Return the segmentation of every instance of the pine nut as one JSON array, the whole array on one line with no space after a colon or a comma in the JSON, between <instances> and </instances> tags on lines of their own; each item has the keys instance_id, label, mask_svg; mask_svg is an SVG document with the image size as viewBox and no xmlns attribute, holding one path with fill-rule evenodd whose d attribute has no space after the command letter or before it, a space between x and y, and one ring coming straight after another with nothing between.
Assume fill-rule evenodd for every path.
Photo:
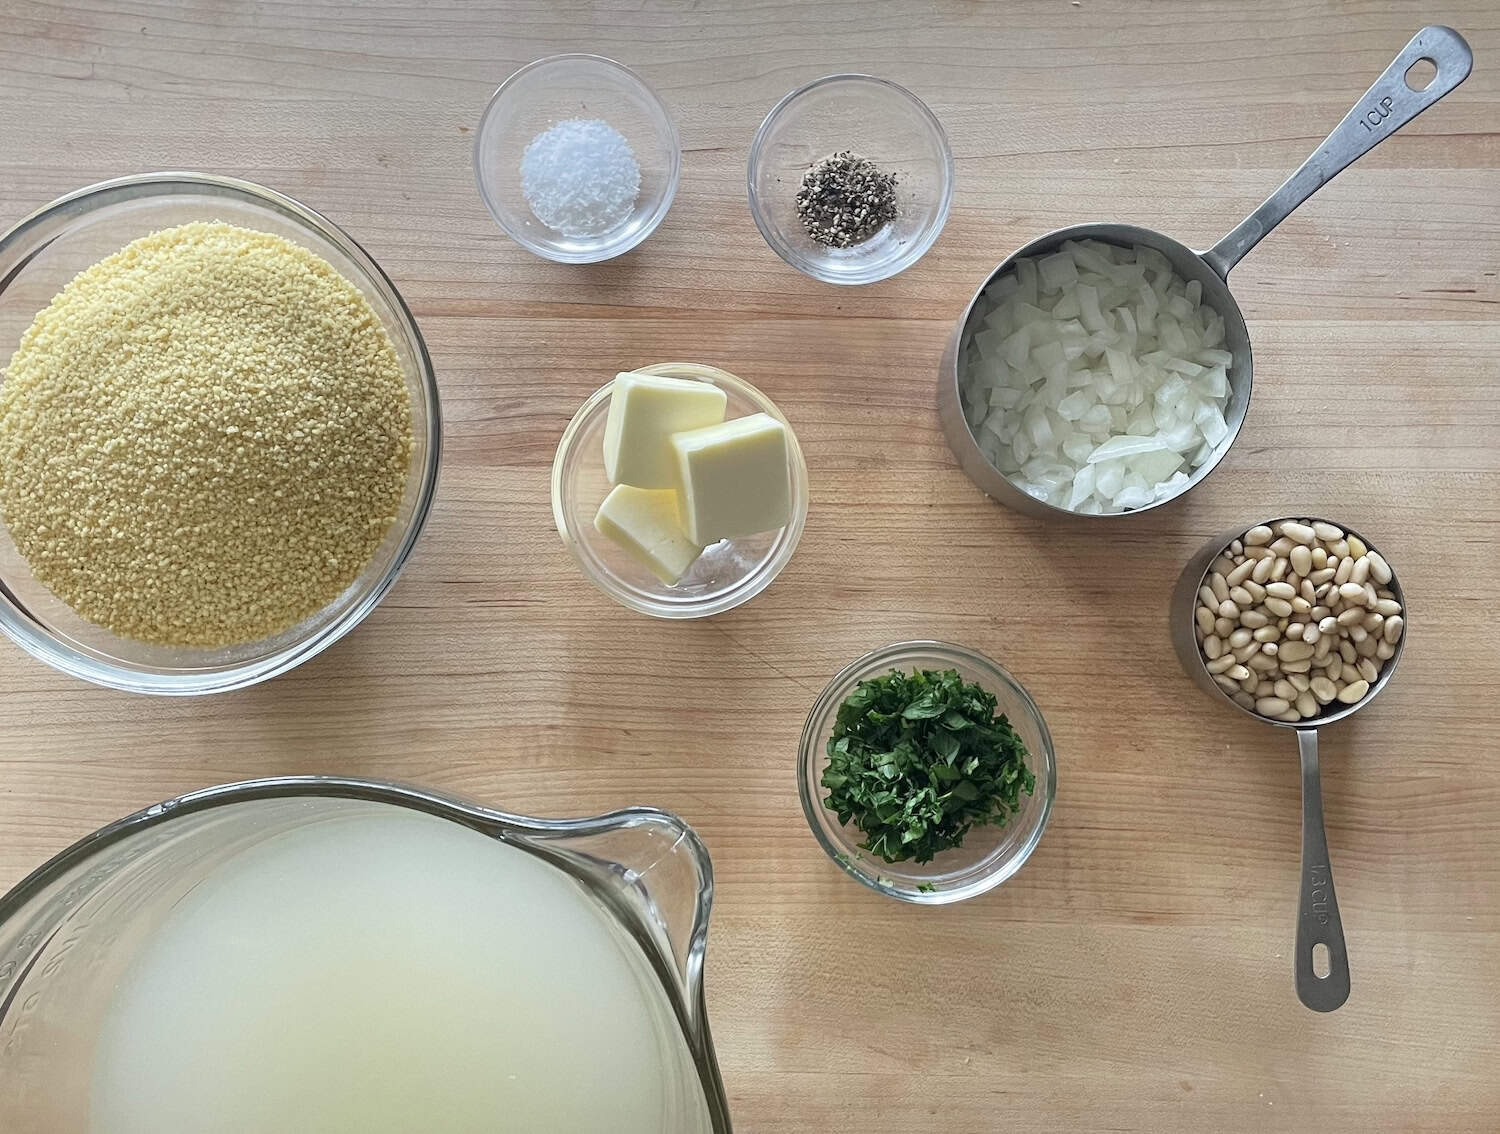
<instances>
[{"instance_id":1,"label":"pine nut","mask_svg":"<svg viewBox=\"0 0 1500 1134\"><path fill-rule=\"evenodd\" d=\"M1286 679L1279 679L1274 682L1273 691L1275 696L1279 697L1288 702L1295 702L1297 695L1297 690Z\"/></svg>"},{"instance_id":2,"label":"pine nut","mask_svg":"<svg viewBox=\"0 0 1500 1134\"><path fill-rule=\"evenodd\" d=\"M1331 634L1335 633L1340 624L1337 618L1330 615L1322 618L1318 624L1318 629L1325 634Z\"/></svg>"},{"instance_id":3,"label":"pine nut","mask_svg":"<svg viewBox=\"0 0 1500 1134\"><path fill-rule=\"evenodd\" d=\"M1314 646L1304 642L1290 641L1281 645L1279 655L1283 661L1295 661L1312 657L1314 652Z\"/></svg>"},{"instance_id":4,"label":"pine nut","mask_svg":"<svg viewBox=\"0 0 1500 1134\"><path fill-rule=\"evenodd\" d=\"M1366 581L1363 586L1364 592L1363 603L1373 610L1375 603L1379 601L1377 592L1372 583Z\"/></svg>"},{"instance_id":5,"label":"pine nut","mask_svg":"<svg viewBox=\"0 0 1500 1134\"><path fill-rule=\"evenodd\" d=\"M1350 582L1362 584L1368 580L1371 567L1367 556L1356 560L1351 571Z\"/></svg>"},{"instance_id":6,"label":"pine nut","mask_svg":"<svg viewBox=\"0 0 1500 1134\"><path fill-rule=\"evenodd\" d=\"M1242 584L1242 588L1248 592L1252 597L1253 601L1257 604L1263 601L1266 596L1266 588L1252 579L1246 581Z\"/></svg>"},{"instance_id":7,"label":"pine nut","mask_svg":"<svg viewBox=\"0 0 1500 1134\"><path fill-rule=\"evenodd\" d=\"M1269 624L1269 618L1265 615L1256 610L1243 612L1240 617L1241 624L1252 629L1264 627Z\"/></svg>"},{"instance_id":8,"label":"pine nut","mask_svg":"<svg viewBox=\"0 0 1500 1134\"><path fill-rule=\"evenodd\" d=\"M1283 557L1287 556L1292 547L1296 545L1296 541L1284 535L1273 541L1269 546L1272 551L1279 557Z\"/></svg>"},{"instance_id":9,"label":"pine nut","mask_svg":"<svg viewBox=\"0 0 1500 1134\"><path fill-rule=\"evenodd\" d=\"M1311 526L1313 531L1318 539L1330 542L1345 538L1345 533L1335 525L1322 521L1314 521Z\"/></svg>"},{"instance_id":10,"label":"pine nut","mask_svg":"<svg viewBox=\"0 0 1500 1134\"><path fill-rule=\"evenodd\" d=\"M1218 635L1221 639L1226 638L1235 629L1235 623L1228 619L1221 616L1216 619L1214 625L1214 633Z\"/></svg>"},{"instance_id":11,"label":"pine nut","mask_svg":"<svg viewBox=\"0 0 1500 1134\"><path fill-rule=\"evenodd\" d=\"M1258 525L1246 532L1242 540L1246 547L1262 545L1269 543L1273 535L1272 531L1268 526Z\"/></svg>"},{"instance_id":12,"label":"pine nut","mask_svg":"<svg viewBox=\"0 0 1500 1134\"><path fill-rule=\"evenodd\" d=\"M1256 564L1254 561L1247 560L1225 572L1226 582L1232 587L1240 585L1250 576Z\"/></svg>"},{"instance_id":13,"label":"pine nut","mask_svg":"<svg viewBox=\"0 0 1500 1134\"><path fill-rule=\"evenodd\" d=\"M1267 625L1259 628L1253 631L1252 636L1253 640L1259 643L1272 642L1277 641L1280 636L1280 632L1276 627Z\"/></svg>"},{"instance_id":14,"label":"pine nut","mask_svg":"<svg viewBox=\"0 0 1500 1134\"><path fill-rule=\"evenodd\" d=\"M1372 684L1376 681L1379 671L1375 661L1367 657L1362 657L1357 663L1356 668L1362 678Z\"/></svg>"},{"instance_id":15,"label":"pine nut","mask_svg":"<svg viewBox=\"0 0 1500 1134\"><path fill-rule=\"evenodd\" d=\"M1224 647L1220 638L1215 635L1207 636L1201 645L1204 653L1210 660L1218 658L1224 651Z\"/></svg>"},{"instance_id":16,"label":"pine nut","mask_svg":"<svg viewBox=\"0 0 1500 1134\"><path fill-rule=\"evenodd\" d=\"M1314 658L1319 660L1327 658L1333 650L1335 643L1334 637L1330 635L1324 635L1315 645Z\"/></svg>"},{"instance_id":17,"label":"pine nut","mask_svg":"<svg viewBox=\"0 0 1500 1134\"><path fill-rule=\"evenodd\" d=\"M1254 705L1254 697L1240 689L1232 696L1235 703L1247 710L1253 711Z\"/></svg>"},{"instance_id":18,"label":"pine nut","mask_svg":"<svg viewBox=\"0 0 1500 1134\"><path fill-rule=\"evenodd\" d=\"M1304 640L1305 632L1307 628L1305 624L1301 622L1291 622L1287 627L1285 631L1285 636L1290 639L1299 641Z\"/></svg>"},{"instance_id":19,"label":"pine nut","mask_svg":"<svg viewBox=\"0 0 1500 1134\"><path fill-rule=\"evenodd\" d=\"M1367 545L1358 537L1353 535L1347 535L1347 541L1349 549L1349 554L1357 558L1368 553Z\"/></svg>"},{"instance_id":20,"label":"pine nut","mask_svg":"<svg viewBox=\"0 0 1500 1134\"><path fill-rule=\"evenodd\" d=\"M1237 664L1232 654L1225 653L1207 663L1206 668L1210 674L1222 674Z\"/></svg>"},{"instance_id":21,"label":"pine nut","mask_svg":"<svg viewBox=\"0 0 1500 1134\"><path fill-rule=\"evenodd\" d=\"M1195 609L1195 617L1198 627L1206 635L1214 630L1215 614L1207 608L1200 605Z\"/></svg>"},{"instance_id":22,"label":"pine nut","mask_svg":"<svg viewBox=\"0 0 1500 1134\"><path fill-rule=\"evenodd\" d=\"M1317 623L1310 623L1304 627L1302 635L1302 640L1310 644L1315 644L1322 639L1322 632Z\"/></svg>"},{"instance_id":23,"label":"pine nut","mask_svg":"<svg viewBox=\"0 0 1500 1134\"><path fill-rule=\"evenodd\" d=\"M1360 608L1352 607L1341 612L1335 619L1336 625L1347 629L1361 622L1365 612Z\"/></svg>"},{"instance_id":24,"label":"pine nut","mask_svg":"<svg viewBox=\"0 0 1500 1134\"><path fill-rule=\"evenodd\" d=\"M1274 684L1270 679L1258 679L1256 687L1253 692L1253 696L1257 697L1274 696Z\"/></svg>"},{"instance_id":25,"label":"pine nut","mask_svg":"<svg viewBox=\"0 0 1500 1134\"><path fill-rule=\"evenodd\" d=\"M1294 708L1289 708L1287 712L1275 716L1274 719L1280 721L1288 723L1295 723L1302 719L1300 713Z\"/></svg>"},{"instance_id":26,"label":"pine nut","mask_svg":"<svg viewBox=\"0 0 1500 1134\"><path fill-rule=\"evenodd\" d=\"M1234 664L1224 671L1225 676L1237 682L1245 679L1250 676L1250 671L1242 664Z\"/></svg>"},{"instance_id":27,"label":"pine nut","mask_svg":"<svg viewBox=\"0 0 1500 1134\"><path fill-rule=\"evenodd\" d=\"M1239 691L1239 687L1237 683L1223 675L1214 675L1213 679L1216 684L1227 693L1231 695Z\"/></svg>"},{"instance_id":28,"label":"pine nut","mask_svg":"<svg viewBox=\"0 0 1500 1134\"><path fill-rule=\"evenodd\" d=\"M1317 599L1316 589L1313 583L1307 578L1304 578L1297 584L1299 593L1310 605L1316 603Z\"/></svg>"},{"instance_id":29,"label":"pine nut","mask_svg":"<svg viewBox=\"0 0 1500 1134\"><path fill-rule=\"evenodd\" d=\"M1391 582L1393 576L1389 565L1378 552L1370 551L1365 556L1369 563L1369 569L1371 577L1382 586Z\"/></svg>"},{"instance_id":30,"label":"pine nut","mask_svg":"<svg viewBox=\"0 0 1500 1134\"><path fill-rule=\"evenodd\" d=\"M1383 616L1377 611L1370 610L1365 616L1361 623L1362 627L1370 634L1375 634L1382 631L1384 620Z\"/></svg>"},{"instance_id":31,"label":"pine nut","mask_svg":"<svg viewBox=\"0 0 1500 1134\"><path fill-rule=\"evenodd\" d=\"M1228 645L1230 649L1236 649L1249 643L1252 639L1252 631L1241 627L1234 630L1228 639Z\"/></svg>"},{"instance_id":32,"label":"pine nut","mask_svg":"<svg viewBox=\"0 0 1500 1134\"><path fill-rule=\"evenodd\" d=\"M1252 570L1251 579L1258 584L1262 584L1268 581L1275 564L1275 556L1270 555L1256 561Z\"/></svg>"},{"instance_id":33,"label":"pine nut","mask_svg":"<svg viewBox=\"0 0 1500 1134\"><path fill-rule=\"evenodd\" d=\"M1248 659L1244 664L1253 670L1257 670L1261 672L1266 672L1277 667L1277 658L1262 653L1258 653Z\"/></svg>"},{"instance_id":34,"label":"pine nut","mask_svg":"<svg viewBox=\"0 0 1500 1134\"><path fill-rule=\"evenodd\" d=\"M1260 652L1260 642L1253 642L1230 652L1240 663L1245 661L1250 657Z\"/></svg>"},{"instance_id":35,"label":"pine nut","mask_svg":"<svg viewBox=\"0 0 1500 1134\"><path fill-rule=\"evenodd\" d=\"M1305 673L1310 671L1312 667L1312 658L1304 658L1293 661L1280 661L1280 667L1284 674Z\"/></svg>"},{"instance_id":36,"label":"pine nut","mask_svg":"<svg viewBox=\"0 0 1500 1134\"><path fill-rule=\"evenodd\" d=\"M1293 570L1300 575L1306 575L1312 570L1312 555L1310 549L1302 545L1298 545L1290 550L1288 557Z\"/></svg>"},{"instance_id":37,"label":"pine nut","mask_svg":"<svg viewBox=\"0 0 1500 1134\"><path fill-rule=\"evenodd\" d=\"M1374 608L1388 619L1401 613L1401 605L1393 599L1383 598L1378 598Z\"/></svg>"},{"instance_id":38,"label":"pine nut","mask_svg":"<svg viewBox=\"0 0 1500 1134\"><path fill-rule=\"evenodd\" d=\"M1284 521L1279 527L1282 536L1308 546L1316 542L1317 537L1314 528L1294 521Z\"/></svg>"},{"instance_id":39,"label":"pine nut","mask_svg":"<svg viewBox=\"0 0 1500 1134\"><path fill-rule=\"evenodd\" d=\"M1328 546L1328 551L1331 556L1337 556L1341 558L1350 557L1350 548L1347 539L1336 541Z\"/></svg>"},{"instance_id":40,"label":"pine nut","mask_svg":"<svg viewBox=\"0 0 1500 1134\"><path fill-rule=\"evenodd\" d=\"M1303 717L1308 718L1315 716L1318 710L1318 703L1310 691L1302 691L1296 696L1295 703L1298 713Z\"/></svg>"},{"instance_id":41,"label":"pine nut","mask_svg":"<svg viewBox=\"0 0 1500 1134\"><path fill-rule=\"evenodd\" d=\"M1348 582L1352 573L1352 561L1345 559L1340 559L1337 565L1334 580L1335 584L1341 585Z\"/></svg>"},{"instance_id":42,"label":"pine nut","mask_svg":"<svg viewBox=\"0 0 1500 1134\"><path fill-rule=\"evenodd\" d=\"M1366 635L1363 640L1355 644L1355 650L1358 657L1374 657L1376 653L1376 645L1384 639Z\"/></svg>"},{"instance_id":43,"label":"pine nut","mask_svg":"<svg viewBox=\"0 0 1500 1134\"><path fill-rule=\"evenodd\" d=\"M1218 606L1218 614L1223 617L1233 620L1239 617L1241 612L1239 607L1231 600L1226 597Z\"/></svg>"},{"instance_id":44,"label":"pine nut","mask_svg":"<svg viewBox=\"0 0 1500 1134\"><path fill-rule=\"evenodd\" d=\"M1377 644L1375 656L1378 660L1385 661L1393 657L1395 653L1395 646L1391 643L1386 641L1382 638Z\"/></svg>"},{"instance_id":45,"label":"pine nut","mask_svg":"<svg viewBox=\"0 0 1500 1134\"><path fill-rule=\"evenodd\" d=\"M1235 568L1235 562L1221 553L1211 564L1209 570L1212 572L1217 572L1226 576Z\"/></svg>"},{"instance_id":46,"label":"pine nut","mask_svg":"<svg viewBox=\"0 0 1500 1134\"><path fill-rule=\"evenodd\" d=\"M1237 538L1231 541L1230 550L1231 554L1238 556L1244 552L1244 546L1241 540Z\"/></svg>"},{"instance_id":47,"label":"pine nut","mask_svg":"<svg viewBox=\"0 0 1500 1134\"><path fill-rule=\"evenodd\" d=\"M1229 598L1229 590L1227 582L1221 574L1214 572L1209 575L1208 584L1217 601L1221 603Z\"/></svg>"},{"instance_id":48,"label":"pine nut","mask_svg":"<svg viewBox=\"0 0 1500 1134\"><path fill-rule=\"evenodd\" d=\"M1273 696L1256 699L1255 708L1258 713L1268 716L1274 716L1286 712L1290 706L1288 701L1279 697Z\"/></svg>"},{"instance_id":49,"label":"pine nut","mask_svg":"<svg viewBox=\"0 0 1500 1134\"><path fill-rule=\"evenodd\" d=\"M1369 637L1368 633L1362 625L1356 624L1348 628L1346 633L1349 640L1354 643L1357 649L1358 644L1364 641Z\"/></svg>"},{"instance_id":50,"label":"pine nut","mask_svg":"<svg viewBox=\"0 0 1500 1134\"><path fill-rule=\"evenodd\" d=\"M1230 589L1228 597L1243 609L1253 605L1254 601L1250 593L1244 587L1236 586Z\"/></svg>"},{"instance_id":51,"label":"pine nut","mask_svg":"<svg viewBox=\"0 0 1500 1134\"><path fill-rule=\"evenodd\" d=\"M1366 600L1364 586L1350 581L1339 585L1338 592L1341 598L1347 603L1356 602L1362 603Z\"/></svg>"},{"instance_id":52,"label":"pine nut","mask_svg":"<svg viewBox=\"0 0 1500 1134\"><path fill-rule=\"evenodd\" d=\"M1296 691L1300 693L1307 692L1310 687L1310 680L1305 674L1290 674L1287 679Z\"/></svg>"},{"instance_id":53,"label":"pine nut","mask_svg":"<svg viewBox=\"0 0 1500 1134\"><path fill-rule=\"evenodd\" d=\"M1386 619L1382 631L1383 640L1387 643L1394 645L1401 635L1404 627L1404 620L1400 614L1394 614Z\"/></svg>"},{"instance_id":54,"label":"pine nut","mask_svg":"<svg viewBox=\"0 0 1500 1134\"><path fill-rule=\"evenodd\" d=\"M1311 690L1319 704L1325 705L1334 700L1337 694L1337 688L1332 681L1325 677L1315 677L1311 679Z\"/></svg>"},{"instance_id":55,"label":"pine nut","mask_svg":"<svg viewBox=\"0 0 1500 1134\"><path fill-rule=\"evenodd\" d=\"M1275 553L1265 546L1250 546L1245 549L1244 555L1248 558L1259 560L1275 558Z\"/></svg>"},{"instance_id":56,"label":"pine nut","mask_svg":"<svg viewBox=\"0 0 1500 1134\"><path fill-rule=\"evenodd\" d=\"M1274 562L1270 578L1276 581L1284 579L1289 568L1289 561L1284 557L1279 556Z\"/></svg>"},{"instance_id":57,"label":"pine nut","mask_svg":"<svg viewBox=\"0 0 1500 1134\"><path fill-rule=\"evenodd\" d=\"M1266 585L1266 590L1268 595L1283 599L1289 599L1295 596L1296 590L1291 584L1284 582L1273 582Z\"/></svg>"},{"instance_id":58,"label":"pine nut","mask_svg":"<svg viewBox=\"0 0 1500 1134\"><path fill-rule=\"evenodd\" d=\"M1337 570L1324 567L1324 568L1312 571L1308 577L1312 584L1316 587L1320 586L1329 582L1334 578Z\"/></svg>"},{"instance_id":59,"label":"pine nut","mask_svg":"<svg viewBox=\"0 0 1500 1134\"><path fill-rule=\"evenodd\" d=\"M1328 554L1325 548L1321 546L1316 546L1311 551L1312 566L1316 569L1321 569L1327 566L1328 562Z\"/></svg>"},{"instance_id":60,"label":"pine nut","mask_svg":"<svg viewBox=\"0 0 1500 1134\"><path fill-rule=\"evenodd\" d=\"M1309 600L1299 595L1290 600L1291 605L1295 614L1305 617L1310 615L1313 605Z\"/></svg>"},{"instance_id":61,"label":"pine nut","mask_svg":"<svg viewBox=\"0 0 1500 1134\"><path fill-rule=\"evenodd\" d=\"M1357 657L1353 644L1347 641L1339 642L1338 651L1340 656L1345 663L1353 664Z\"/></svg>"},{"instance_id":62,"label":"pine nut","mask_svg":"<svg viewBox=\"0 0 1500 1134\"><path fill-rule=\"evenodd\" d=\"M1369 686L1367 681L1359 680L1340 690L1337 696L1337 700L1345 704L1353 704L1357 702L1368 692ZM1256 702L1258 708L1260 702Z\"/></svg>"},{"instance_id":63,"label":"pine nut","mask_svg":"<svg viewBox=\"0 0 1500 1134\"><path fill-rule=\"evenodd\" d=\"M1268 595L1264 603L1267 610L1279 617L1286 617L1290 615L1293 609L1291 603L1285 600Z\"/></svg>"},{"instance_id":64,"label":"pine nut","mask_svg":"<svg viewBox=\"0 0 1500 1134\"><path fill-rule=\"evenodd\" d=\"M1246 693L1254 694L1261 678L1256 674L1251 674L1239 682L1239 688Z\"/></svg>"}]
</instances>

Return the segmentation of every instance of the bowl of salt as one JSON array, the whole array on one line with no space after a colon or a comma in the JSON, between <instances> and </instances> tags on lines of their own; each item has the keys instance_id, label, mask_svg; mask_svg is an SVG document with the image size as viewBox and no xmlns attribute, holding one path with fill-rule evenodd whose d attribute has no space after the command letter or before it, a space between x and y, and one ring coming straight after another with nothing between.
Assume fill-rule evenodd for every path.
<instances>
[{"instance_id":1,"label":"bowl of salt","mask_svg":"<svg viewBox=\"0 0 1500 1134\"><path fill-rule=\"evenodd\" d=\"M482 116L475 141L474 166L481 197L496 222L517 243L540 257L563 263L593 263L613 258L639 245L661 222L672 202L680 178L681 150L677 129L662 99L637 73L617 62L597 55L564 54L537 60L514 73L494 92Z\"/></svg>"}]
</instances>

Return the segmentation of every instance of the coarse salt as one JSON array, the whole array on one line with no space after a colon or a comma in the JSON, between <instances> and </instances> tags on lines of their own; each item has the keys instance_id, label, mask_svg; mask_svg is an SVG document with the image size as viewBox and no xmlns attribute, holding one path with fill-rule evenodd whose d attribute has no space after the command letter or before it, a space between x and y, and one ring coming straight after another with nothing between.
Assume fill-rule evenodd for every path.
<instances>
[{"instance_id":1,"label":"coarse salt","mask_svg":"<svg viewBox=\"0 0 1500 1134\"><path fill-rule=\"evenodd\" d=\"M601 119L568 119L536 135L524 150L520 165L523 192L533 213L542 223L565 236L588 237L601 236L626 220L633 210L641 185L640 167L627 140L619 131Z\"/></svg>"}]
</instances>

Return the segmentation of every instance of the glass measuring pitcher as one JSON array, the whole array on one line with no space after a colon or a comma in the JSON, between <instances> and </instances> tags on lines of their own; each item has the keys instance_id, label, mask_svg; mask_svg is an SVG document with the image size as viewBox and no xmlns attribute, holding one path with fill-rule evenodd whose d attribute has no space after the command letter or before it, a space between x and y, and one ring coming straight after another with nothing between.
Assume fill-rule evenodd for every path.
<instances>
[{"instance_id":1,"label":"glass measuring pitcher","mask_svg":"<svg viewBox=\"0 0 1500 1134\"><path fill-rule=\"evenodd\" d=\"M332 777L286 777L213 787L154 806L101 829L57 856L0 899L0 1131L34 1134L127 1134L135 1130L417 1131L446 1134L513 1129L595 1129L585 1114L611 1114L601 1131L636 1124L662 1134L729 1134L730 1123L705 1011L703 968L712 886L709 856L694 832L671 814L637 806L591 819L550 821L505 814L406 786ZM377 1042L384 1031L405 1046L393 1069ZM410 938L437 964L408 973ZM344 905L371 913L370 924L342 921ZM355 992L328 1013L329 986ZM485 1110L463 1111L470 1090ZM305 1007L322 1005L310 1027Z\"/></svg>"}]
</instances>

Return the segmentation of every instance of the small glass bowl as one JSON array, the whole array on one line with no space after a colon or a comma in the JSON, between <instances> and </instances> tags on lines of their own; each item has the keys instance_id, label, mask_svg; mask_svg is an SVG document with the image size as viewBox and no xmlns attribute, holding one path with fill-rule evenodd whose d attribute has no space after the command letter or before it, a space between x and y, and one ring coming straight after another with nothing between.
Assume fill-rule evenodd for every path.
<instances>
[{"instance_id":1,"label":"small glass bowl","mask_svg":"<svg viewBox=\"0 0 1500 1134\"><path fill-rule=\"evenodd\" d=\"M943 642L920 640L897 643L868 653L843 669L822 691L809 714L802 734L798 764L799 792L804 813L816 839L833 860L853 878L881 894L912 903L939 905L970 899L999 885L1020 869L1035 848L1047 824L1056 791L1056 755L1046 723L1031 696L1004 668L975 651ZM998 697L998 710L1007 717L1028 751L1028 765L1036 779L1033 794L1020 796L1021 809L1005 826L972 827L959 848L939 853L928 863L886 863L859 847L865 836L857 827L841 825L835 812L824 806L821 779L827 760L825 749L841 705L859 683L894 669L956 669L964 680L977 683Z\"/></svg>"},{"instance_id":2,"label":"small glass bowl","mask_svg":"<svg viewBox=\"0 0 1500 1134\"><path fill-rule=\"evenodd\" d=\"M395 522L357 580L325 607L278 634L257 641L215 648L157 646L121 637L77 615L35 577L2 521L0 525L0 631L29 653L61 671L110 688L162 695L204 694L241 688L283 673L331 645L365 619L393 585L426 522L436 487L442 441L439 396L431 362L414 318L389 278L359 245L327 219L291 198L248 182L199 173L167 172L125 177L80 189L41 209L0 237L0 360L7 360L32 320L75 275L146 234L192 221L220 221L282 236L323 258L364 295L387 331L401 363L411 408L412 443L405 491Z\"/></svg>"},{"instance_id":3,"label":"small glass bowl","mask_svg":"<svg viewBox=\"0 0 1500 1134\"><path fill-rule=\"evenodd\" d=\"M750 211L765 240L781 258L801 272L828 283L850 285L871 283L888 278L915 264L934 243L947 218L953 195L953 162L947 137L939 121L921 100L897 84L867 75L841 74L821 78L792 91L773 108L758 129L750 149L747 180ZM848 248L830 248L811 240L797 214L794 200L804 174L812 164L831 153L850 150L897 174L899 215L870 239Z\"/></svg>"},{"instance_id":4,"label":"small glass bowl","mask_svg":"<svg viewBox=\"0 0 1500 1134\"><path fill-rule=\"evenodd\" d=\"M560 440L552 470L551 495L555 523L563 541L587 578L609 597L628 608L662 619L690 619L710 616L739 606L764 590L788 563L802 535L809 503L808 474L802 451L787 419L761 391L726 371L697 363L669 362L639 368L636 372L708 382L723 389L727 396L726 420L763 412L781 421L788 429L791 520L778 530L710 545L676 586L665 584L594 527L595 514L611 488L604 471L603 440L613 380L591 395L573 417Z\"/></svg>"},{"instance_id":5,"label":"small glass bowl","mask_svg":"<svg viewBox=\"0 0 1500 1134\"><path fill-rule=\"evenodd\" d=\"M590 54L563 54L537 60L515 72L495 91L483 113L475 140L474 166L480 194L493 218L514 241L540 257L562 263L593 263L619 256L643 242L663 220L677 190L681 167L681 147L677 129L664 102L636 72L613 60ZM548 227L533 214L522 190L520 164L525 147L539 134L562 120L597 117L606 121L625 136L640 166L641 188L630 217L599 237L566 236Z\"/></svg>"}]
</instances>

